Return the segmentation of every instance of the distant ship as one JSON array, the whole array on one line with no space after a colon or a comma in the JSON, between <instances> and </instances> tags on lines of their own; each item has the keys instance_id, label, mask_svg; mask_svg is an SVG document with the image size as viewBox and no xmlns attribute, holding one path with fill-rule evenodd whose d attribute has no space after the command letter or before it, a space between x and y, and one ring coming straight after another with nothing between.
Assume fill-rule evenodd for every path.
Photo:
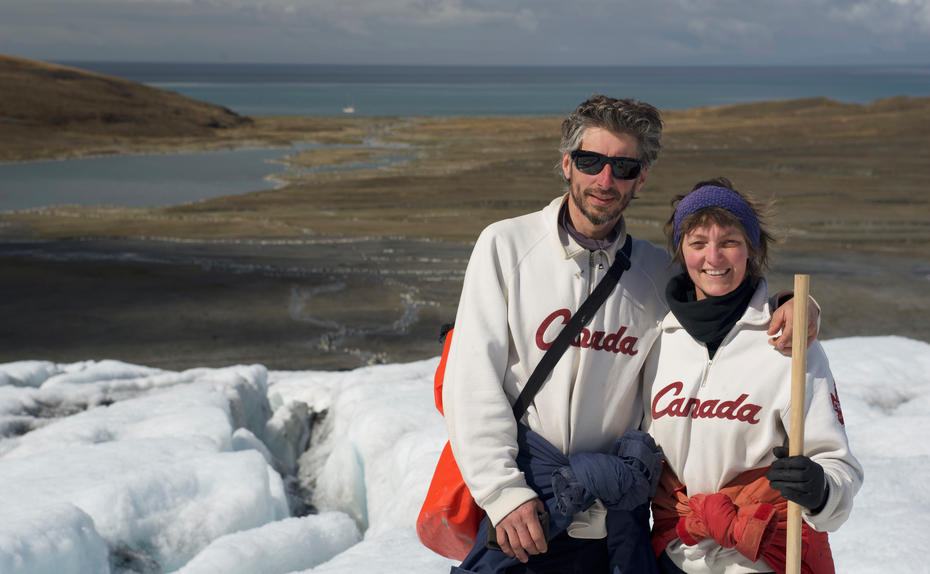
<instances>
[{"instance_id":1,"label":"distant ship","mask_svg":"<svg viewBox=\"0 0 930 574\"><path fill-rule=\"evenodd\" d=\"M355 109L353 105L347 105L342 108L343 113L350 114L351 114L355 113Z\"/></svg>"}]
</instances>

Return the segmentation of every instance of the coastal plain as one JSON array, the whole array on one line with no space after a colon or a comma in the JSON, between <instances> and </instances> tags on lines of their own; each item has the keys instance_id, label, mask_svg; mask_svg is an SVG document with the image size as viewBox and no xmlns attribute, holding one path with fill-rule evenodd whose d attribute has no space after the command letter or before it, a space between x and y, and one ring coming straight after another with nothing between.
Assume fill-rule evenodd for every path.
<instances>
[{"instance_id":1,"label":"coastal plain","mask_svg":"<svg viewBox=\"0 0 930 574\"><path fill-rule=\"evenodd\" d=\"M344 369L372 363L406 361L439 355L438 326L453 319L472 240L487 223L538 209L563 191L557 176L559 117L241 117L215 108L190 108L190 125L166 129L164 116L122 114L49 117L48 111L33 110L33 117L0 108L0 120L16 137L1 140L0 162L131 153L160 153L251 146L284 146L288 168L272 189L164 207L56 206L0 213L0 311L4 316L0 361L42 359L62 362L108 358L172 369L257 362L275 369ZM899 97L858 105L817 98L664 111L663 151L626 215L631 234L661 244L671 199L701 180L726 175L741 190L774 204L770 224L779 242L772 255L771 287L790 288L793 273L810 273L812 294L824 308L821 338L892 334L930 341L930 198L930 165L924 148L930 139L930 98ZM141 108L191 105L154 98ZM324 150L290 147L299 141L326 144Z\"/></svg>"}]
</instances>

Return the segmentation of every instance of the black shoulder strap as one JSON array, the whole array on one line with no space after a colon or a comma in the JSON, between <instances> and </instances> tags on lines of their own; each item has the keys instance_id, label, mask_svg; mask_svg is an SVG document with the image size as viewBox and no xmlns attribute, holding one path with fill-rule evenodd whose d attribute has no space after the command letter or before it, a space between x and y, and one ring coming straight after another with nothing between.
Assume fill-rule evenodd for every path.
<instances>
[{"instance_id":1,"label":"black shoulder strap","mask_svg":"<svg viewBox=\"0 0 930 574\"><path fill-rule=\"evenodd\" d=\"M590 321L619 281L624 271L628 270L631 265L632 238L627 234L627 239L621 250L617 251L614 262L608 270L606 274L572 317L548 349L525 385L513 406L513 412L516 419L520 420L558 361L584 326Z\"/></svg>"}]
</instances>

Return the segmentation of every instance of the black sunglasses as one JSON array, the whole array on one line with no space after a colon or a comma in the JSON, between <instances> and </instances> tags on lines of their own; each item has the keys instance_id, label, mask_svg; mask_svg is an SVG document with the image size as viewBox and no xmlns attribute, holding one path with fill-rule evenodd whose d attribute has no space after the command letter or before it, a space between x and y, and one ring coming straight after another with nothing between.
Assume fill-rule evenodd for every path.
<instances>
[{"instance_id":1,"label":"black sunglasses","mask_svg":"<svg viewBox=\"0 0 930 574\"><path fill-rule=\"evenodd\" d=\"M633 180L640 174L642 167L642 161L633 158L623 157L610 157L596 152L583 150L575 150L569 153L577 169L581 172L590 175L598 175L608 162L611 166L611 171L614 178L621 180Z\"/></svg>"}]
</instances>

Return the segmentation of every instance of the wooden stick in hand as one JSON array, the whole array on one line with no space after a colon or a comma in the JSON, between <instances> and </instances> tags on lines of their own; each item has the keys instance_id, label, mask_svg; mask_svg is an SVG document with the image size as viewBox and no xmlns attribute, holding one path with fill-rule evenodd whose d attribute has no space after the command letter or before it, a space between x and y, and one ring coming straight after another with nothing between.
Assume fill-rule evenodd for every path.
<instances>
[{"instance_id":1,"label":"wooden stick in hand","mask_svg":"<svg viewBox=\"0 0 930 574\"><path fill-rule=\"evenodd\" d=\"M794 275L794 302L792 345L792 372L789 440L789 456L804 455L804 417L806 406L806 388L807 330L807 303L809 295L809 275ZM802 539L801 534L801 506L794 502L788 501L787 529L786 574L799 574L801 570Z\"/></svg>"}]
</instances>

